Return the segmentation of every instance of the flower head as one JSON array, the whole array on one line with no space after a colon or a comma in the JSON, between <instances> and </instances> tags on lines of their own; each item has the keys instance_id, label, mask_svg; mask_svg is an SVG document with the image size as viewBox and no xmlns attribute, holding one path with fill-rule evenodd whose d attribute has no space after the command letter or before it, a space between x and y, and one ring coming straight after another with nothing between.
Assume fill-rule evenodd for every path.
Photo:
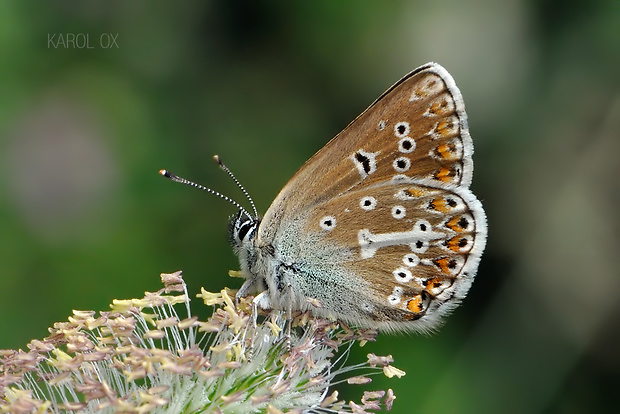
<instances>
[{"instance_id":1,"label":"flower head","mask_svg":"<svg viewBox=\"0 0 620 414\"><path fill-rule=\"evenodd\" d=\"M362 344L375 338L377 332L369 330L353 330L336 322L315 318L306 313L295 314L289 322L281 312L273 311L258 318L250 298L242 298L237 304L232 293L225 289L218 293L203 291L197 296L208 306L213 307L213 315L204 322L191 314L187 289L180 272L171 274L162 274L164 288L157 292L147 292L143 299L115 300L109 312L74 311L68 322L55 323L46 339L30 341L27 350L0 350L0 413L46 413L50 412L111 413L202 413L361 412L390 408L395 397L391 390L365 392L359 404L337 400L338 393L330 389L338 383L363 384L370 382L370 375L383 372L389 376L405 374L390 365L392 358L369 354L367 363L346 366L348 352L355 342ZM183 318L175 308L183 305ZM292 323L293 329L286 329L286 323Z\"/></svg>"}]
</instances>

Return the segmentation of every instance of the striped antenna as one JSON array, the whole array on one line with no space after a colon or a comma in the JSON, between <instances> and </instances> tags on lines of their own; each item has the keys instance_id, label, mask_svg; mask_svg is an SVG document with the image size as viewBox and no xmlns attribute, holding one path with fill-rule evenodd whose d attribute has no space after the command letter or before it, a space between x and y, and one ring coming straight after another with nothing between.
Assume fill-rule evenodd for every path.
<instances>
[{"instance_id":1,"label":"striped antenna","mask_svg":"<svg viewBox=\"0 0 620 414\"><path fill-rule=\"evenodd\" d=\"M252 207L254 213L254 217L258 219L258 215L256 207L252 199L249 194L245 189L240 183L234 175L222 161L219 155L214 155L214 159L223 170L228 174L237 185L249 201Z\"/></svg>"},{"instance_id":2,"label":"striped antenna","mask_svg":"<svg viewBox=\"0 0 620 414\"><path fill-rule=\"evenodd\" d=\"M223 199L234 205L242 211L251 219L253 219L245 208L240 205L239 203L224 195L214 190L193 182L181 177L174 174L167 170L163 169L159 171L159 174L171 180L179 183L188 185L196 188L202 190L206 191ZM254 206L253 202L252 204L253 208ZM255 207L254 209L255 213L256 211Z\"/></svg>"}]
</instances>

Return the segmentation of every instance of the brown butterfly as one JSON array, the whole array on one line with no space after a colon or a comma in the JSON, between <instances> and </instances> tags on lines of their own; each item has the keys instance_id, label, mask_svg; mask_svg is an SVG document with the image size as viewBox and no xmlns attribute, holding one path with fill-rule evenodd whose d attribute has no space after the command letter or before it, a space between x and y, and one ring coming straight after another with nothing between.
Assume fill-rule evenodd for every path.
<instances>
[{"instance_id":1,"label":"brown butterfly","mask_svg":"<svg viewBox=\"0 0 620 414\"><path fill-rule=\"evenodd\" d=\"M486 217L481 204L469 189L473 171L473 145L469 132L462 96L450 74L437 63L428 63L407 75L388 90L346 128L306 162L283 188L262 219L233 202L241 209L230 224L233 246L240 260L242 274L246 279L237 296L259 293L255 302L265 309L309 310L317 316L334 317L357 326L392 331L427 331L437 326L443 316L456 307L466 295L473 281L486 242L487 230ZM178 181L193 184L163 170L162 174Z\"/></svg>"}]
</instances>

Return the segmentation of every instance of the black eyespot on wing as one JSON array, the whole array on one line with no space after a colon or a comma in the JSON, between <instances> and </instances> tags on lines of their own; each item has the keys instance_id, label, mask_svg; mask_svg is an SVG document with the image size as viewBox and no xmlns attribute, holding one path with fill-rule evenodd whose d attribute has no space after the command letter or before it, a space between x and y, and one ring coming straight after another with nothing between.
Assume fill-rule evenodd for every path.
<instances>
[{"instance_id":1,"label":"black eyespot on wing","mask_svg":"<svg viewBox=\"0 0 620 414\"><path fill-rule=\"evenodd\" d=\"M356 152L355 155L356 160L361 163L366 174L370 174L371 168L370 159L364 155L359 152Z\"/></svg>"},{"instance_id":2,"label":"black eyespot on wing","mask_svg":"<svg viewBox=\"0 0 620 414\"><path fill-rule=\"evenodd\" d=\"M465 229L469 226L469 222L466 217L461 217L459 221L458 220L458 224L461 228Z\"/></svg>"}]
</instances>

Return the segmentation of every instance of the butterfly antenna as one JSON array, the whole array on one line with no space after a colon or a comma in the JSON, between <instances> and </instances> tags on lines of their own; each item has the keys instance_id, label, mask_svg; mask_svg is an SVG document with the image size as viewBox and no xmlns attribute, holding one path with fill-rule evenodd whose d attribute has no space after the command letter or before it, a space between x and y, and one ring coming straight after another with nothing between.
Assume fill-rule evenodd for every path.
<instances>
[{"instance_id":1,"label":"butterfly antenna","mask_svg":"<svg viewBox=\"0 0 620 414\"><path fill-rule=\"evenodd\" d=\"M254 217L258 217L257 209L252 199L249 194L237 179L234 175L222 161L218 155L214 155L214 159L223 170L227 173L240 189L249 201L252 207L254 213Z\"/></svg>"},{"instance_id":2,"label":"butterfly antenna","mask_svg":"<svg viewBox=\"0 0 620 414\"><path fill-rule=\"evenodd\" d=\"M216 191L176 175L167 170L163 169L159 171L160 175L161 175L171 180L179 183L188 185L196 188L202 190L206 191L223 199L234 205L246 214L250 218L252 218L246 209L237 202L226 196Z\"/></svg>"}]
</instances>

